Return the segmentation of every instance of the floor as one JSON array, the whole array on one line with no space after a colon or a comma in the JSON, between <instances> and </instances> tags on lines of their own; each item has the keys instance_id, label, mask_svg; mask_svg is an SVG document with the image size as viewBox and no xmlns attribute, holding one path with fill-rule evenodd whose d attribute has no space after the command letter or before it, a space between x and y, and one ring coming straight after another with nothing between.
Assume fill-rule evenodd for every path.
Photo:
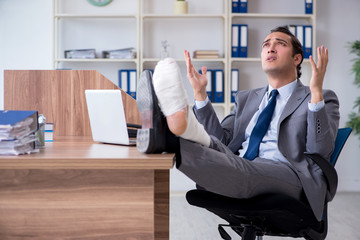
<instances>
[{"instance_id":1,"label":"floor","mask_svg":"<svg viewBox=\"0 0 360 240\"><path fill-rule=\"evenodd\" d=\"M209 240L222 240L217 230L218 223L224 222L223 220L205 210L195 207L189 205L186 201L184 193L172 193L170 201L170 240L200 240L204 239ZM338 192L333 201L329 203L328 211L329 217L329 228L326 240L350 239L355 240L360 240L360 193L354 193ZM293 238L265 237L263 239L276 240L280 240L295 239ZM227 232L231 235L232 239L241 239L238 235L230 230Z\"/></svg>"}]
</instances>

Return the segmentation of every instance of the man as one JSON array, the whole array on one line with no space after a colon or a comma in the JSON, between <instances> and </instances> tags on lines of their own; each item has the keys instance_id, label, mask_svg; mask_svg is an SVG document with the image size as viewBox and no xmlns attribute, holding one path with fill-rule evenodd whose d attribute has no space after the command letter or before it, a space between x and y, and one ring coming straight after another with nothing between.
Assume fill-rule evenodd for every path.
<instances>
[{"instance_id":1,"label":"man","mask_svg":"<svg viewBox=\"0 0 360 240\"><path fill-rule=\"evenodd\" d=\"M238 92L233 110L220 124L206 94L206 68L202 67L202 75L197 72L191 62L189 53L185 51L188 77L194 92L195 104L193 111L189 108L179 71L175 61L171 59L160 60L155 69L153 83L144 76L140 79L138 104L143 120L147 113L152 122L145 127L153 130L144 129L139 132L138 150L149 153L143 146L155 145L162 146L164 151L174 151L167 143L174 140L165 127L178 137L179 143L176 148L176 167L186 175L208 191L235 198L247 198L268 192L285 194L309 203L317 219L321 219L327 188L322 170L308 157L308 153L320 155L325 161L329 161L333 149L339 121L339 104L335 93L329 90L323 90L323 82L328 60L328 50L323 47L317 48L318 63L311 56L312 74L309 87L304 86L299 80L303 58L303 51L298 39L285 28L279 27L271 31L262 44L261 59L263 69L267 76L268 87ZM157 104L150 105L148 99L153 103L158 101L166 120L156 120Z\"/></svg>"}]
</instances>

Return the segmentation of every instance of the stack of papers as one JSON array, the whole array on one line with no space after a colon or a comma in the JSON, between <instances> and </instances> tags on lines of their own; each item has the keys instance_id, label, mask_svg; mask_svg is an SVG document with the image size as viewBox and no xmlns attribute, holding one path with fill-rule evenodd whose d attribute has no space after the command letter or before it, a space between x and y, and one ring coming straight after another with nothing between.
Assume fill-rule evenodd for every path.
<instances>
[{"instance_id":1,"label":"stack of papers","mask_svg":"<svg viewBox=\"0 0 360 240\"><path fill-rule=\"evenodd\" d=\"M38 130L38 115L37 111L0 111L0 155L17 155L22 154L31 153L35 151L35 143L36 137L34 133Z\"/></svg>"}]
</instances>

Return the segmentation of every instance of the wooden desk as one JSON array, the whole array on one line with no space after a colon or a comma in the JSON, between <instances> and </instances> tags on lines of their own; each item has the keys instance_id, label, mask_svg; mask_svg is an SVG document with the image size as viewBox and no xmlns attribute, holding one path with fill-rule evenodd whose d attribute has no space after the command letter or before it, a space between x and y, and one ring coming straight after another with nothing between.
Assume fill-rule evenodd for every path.
<instances>
[{"instance_id":1,"label":"wooden desk","mask_svg":"<svg viewBox=\"0 0 360 240\"><path fill-rule=\"evenodd\" d=\"M147 155L138 152L135 147L128 147L113 145L93 143L89 137L59 137L52 143L47 143L46 148L39 153L17 156L0 156L0 239L169 239L169 170L173 165L173 154L159 154Z\"/></svg>"}]
</instances>

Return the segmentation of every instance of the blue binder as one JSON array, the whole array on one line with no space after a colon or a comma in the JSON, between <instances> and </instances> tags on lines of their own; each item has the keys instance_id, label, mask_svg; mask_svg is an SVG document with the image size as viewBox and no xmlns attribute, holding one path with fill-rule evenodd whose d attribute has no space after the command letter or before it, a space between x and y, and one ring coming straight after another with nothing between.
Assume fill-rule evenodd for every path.
<instances>
[{"instance_id":1,"label":"blue binder","mask_svg":"<svg viewBox=\"0 0 360 240\"><path fill-rule=\"evenodd\" d=\"M223 70L221 69L216 69L214 70L213 71L213 84L215 92L214 95L214 103L223 103L224 101L224 85Z\"/></svg>"},{"instance_id":2,"label":"blue binder","mask_svg":"<svg viewBox=\"0 0 360 240\"><path fill-rule=\"evenodd\" d=\"M235 102L235 98L239 88L239 69L232 69L231 72L231 102L233 103Z\"/></svg>"},{"instance_id":3,"label":"blue binder","mask_svg":"<svg viewBox=\"0 0 360 240\"><path fill-rule=\"evenodd\" d=\"M136 69L129 69L128 72L128 81L129 79L128 91L127 93L135 99L136 99L137 80L137 78Z\"/></svg>"},{"instance_id":4,"label":"blue binder","mask_svg":"<svg viewBox=\"0 0 360 240\"><path fill-rule=\"evenodd\" d=\"M240 0L239 8L239 12L242 13L247 13L247 0Z\"/></svg>"},{"instance_id":5,"label":"blue binder","mask_svg":"<svg viewBox=\"0 0 360 240\"><path fill-rule=\"evenodd\" d=\"M288 25L288 28L291 33L295 36L296 36L296 26L294 25Z\"/></svg>"},{"instance_id":6,"label":"blue binder","mask_svg":"<svg viewBox=\"0 0 360 240\"><path fill-rule=\"evenodd\" d=\"M304 46L304 26L302 25L295 25L296 29L296 35L295 35L298 39L301 45Z\"/></svg>"},{"instance_id":7,"label":"blue binder","mask_svg":"<svg viewBox=\"0 0 360 240\"><path fill-rule=\"evenodd\" d=\"M305 14L313 14L313 0L305 0Z\"/></svg>"},{"instance_id":8,"label":"blue binder","mask_svg":"<svg viewBox=\"0 0 360 240\"><path fill-rule=\"evenodd\" d=\"M232 13L239 13L239 0L232 0Z\"/></svg>"},{"instance_id":9,"label":"blue binder","mask_svg":"<svg viewBox=\"0 0 360 240\"><path fill-rule=\"evenodd\" d=\"M239 57L245 58L247 57L248 43L248 25L238 25L240 26L239 33L239 38L240 42L239 44L240 50Z\"/></svg>"},{"instance_id":10,"label":"blue binder","mask_svg":"<svg viewBox=\"0 0 360 240\"><path fill-rule=\"evenodd\" d=\"M207 95L210 101L212 102L214 101L213 80L213 70L211 69L207 69L207 73L206 73L208 81L206 88ZM199 73L202 74L202 70L199 70Z\"/></svg>"},{"instance_id":11,"label":"blue binder","mask_svg":"<svg viewBox=\"0 0 360 240\"><path fill-rule=\"evenodd\" d=\"M304 26L304 41L303 46L304 54L304 58L309 58L312 53L312 44L313 46L312 41L312 26Z\"/></svg>"},{"instance_id":12,"label":"blue binder","mask_svg":"<svg viewBox=\"0 0 360 240\"><path fill-rule=\"evenodd\" d=\"M123 91L128 92L129 88L129 87L128 70L121 69L120 71L119 69L119 86Z\"/></svg>"},{"instance_id":13,"label":"blue binder","mask_svg":"<svg viewBox=\"0 0 360 240\"><path fill-rule=\"evenodd\" d=\"M240 25L234 24L232 26L232 46L231 44L232 50L232 57L235 58L239 57L240 55L239 41Z\"/></svg>"},{"instance_id":14,"label":"blue binder","mask_svg":"<svg viewBox=\"0 0 360 240\"><path fill-rule=\"evenodd\" d=\"M29 133L37 131L39 126L38 125L38 112L36 111L25 111L7 110L0 110L0 125L7 125L14 126L15 124L28 118L32 118L33 120L32 125L31 123L30 128Z\"/></svg>"}]
</instances>

